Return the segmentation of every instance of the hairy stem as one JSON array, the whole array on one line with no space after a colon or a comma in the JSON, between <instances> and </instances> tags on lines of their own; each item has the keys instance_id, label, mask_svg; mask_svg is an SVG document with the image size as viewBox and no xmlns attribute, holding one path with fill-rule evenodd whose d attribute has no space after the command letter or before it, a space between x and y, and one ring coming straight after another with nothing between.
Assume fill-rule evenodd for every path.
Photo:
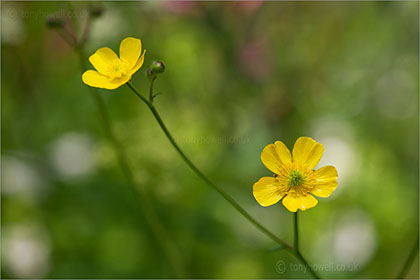
<instances>
[{"instance_id":1,"label":"hairy stem","mask_svg":"<svg viewBox=\"0 0 420 280\"><path fill-rule=\"evenodd\" d=\"M126 84L135 94L139 98L146 104L152 113L157 122L167 138L186 164L191 168L194 172L199 177L217 192L230 204L240 213L251 223L272 240L280 245L287 250L293 254L307 267L308 267L308 271L312 274L314 278L319 278L298 250L296 250L286 242L282 240L261 224L256 220L237 202L219 186L213 182L199 170L180 148L167 128L155 106L139 93L130 82Z\"/></svg>"}]
</instances>

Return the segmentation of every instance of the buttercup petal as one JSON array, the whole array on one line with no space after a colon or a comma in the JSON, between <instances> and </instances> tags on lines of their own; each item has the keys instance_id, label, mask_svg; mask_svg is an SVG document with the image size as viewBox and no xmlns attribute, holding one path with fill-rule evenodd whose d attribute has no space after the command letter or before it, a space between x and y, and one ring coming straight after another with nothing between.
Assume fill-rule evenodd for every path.
<instances>
[{"instance_id":1,"label":"buttercup petal","mask_svg":"<svg viewBox=\"0 0 420 280\"><path fill-rule=\"evenodd\" d=\"M130 69L134 67L138 61L141 53L141 46L142 48L141 40L136 38L128 37L123 40L120 45L120 58L126 61L129 65Z\"/></svg>"},{"instance_id":2,"label":"buttercup petal","mask_svg":"<svg viewBox=\"0 0 420 280\"><path fill-rule=\"evenodd\" d=\"M134 66L129 72L129 75L132 75L140 69L144 62L144 58L146 51L147 50L145 50L137 62Z\"/></svg>"},{"instance_id":3,"label":"buttercup petal","mask_svg":"<svg viewBox=\"0 0 420 280\"><path fill-rule=\"evenodd\" d=\"M115 89L126 83L132 77L130 76L124 76L118 79L115 79L111 81L108 77L103 75L96 71L92 70L88 70L82 75L82 79L84 83L90 86L100 88L108 89L110 90Z\"/></svg>"},{"instance_id":4,"label":"buttercup petal","mask_svg":"<svg viewBox=\"0 0 420 280\"><path fill-rule=\"evenodd\" d=\"M331 194L336 188L338 183L337 182L338 174L336 168L332 166L325 166L315 171L315 180L314 189L310 192L313 194L319 197L329 197Z\"/></svg>"},{"instance_id":5,"label":"buttercup petal","mask_svg":"<svg viewBox=\"0 0 420 280\"><path fill-rule=\"evenodd\" d=\"M318 163L323 155L324 149L323 145L308 137L301 137L296 140L292 153L293 153L293 161L299 164L304 165L311 169L313 169Z\"/></svg>"},{"instance_id":6,"label":"buttercup petal","mask_svg":"<svg viewBox=\"0 0 420 280\"><path fill-rule=\"evenodd\" d=\"M270 206L278 202L285 194L281 187L280 183L273 177L263 177L257 182L253 185L253 193L254 197L260 205L265 207Z\"/></svg>"},{"instance_id":7,"label":"buttercup petal","mask_svg":"<svg viewBox=\"0 0 420 280\"><path fill-rule=\"evenodd\" d=\"M111 82L108 82L110 83L104 85L103 88L108 89L110 90L115 89L125 84L131 79L131 75L126 75L120 78L115 79Z\"/></svg>"},{"instance_id":8,"label":"buttercup petal","mask_svg":"<svg viewBox=\"0 0 420 280\"><path fill-rule=\"evenodd\" d=\"M290 151L284 143L280 141L276 141L274 144L276 149L277 154L282 164L287 164L292 162L292 159Z\"/></svg>"},{"instance_id":9,"label":"buttercup petal","mask_svg":"<svg viewBox=\"0 0 420 280\"><path fill-rule=\"evenodd\" d=\"M104 75L108 75L110 70L110 67L115 60L119 58L118 57L112 49L105 47L99 49L92 55L89 58L90 63L93 65L98 72Z\"/></svg>"},{"instance_id":10,"label":"buttercup petal","mask_svg":"<svg viewBox=\"0 0 420 280\"><path fill-rule=\"evenodd\" d=\"M292 161L291 156L289 149L285 146L283 142L277 140L274 144L270 144L266 146L261 154L261 160L263 163L267 168L268 169L274 173L278 174L278 169L283 165L291 162Z\"/></svg>"},{"instance_id":11,"label":"buttercup petal","mask_svg":"<svg viewBox=\"0 0 420 280\"><path fill-rule=\"evenodd\" d=\"M95 87L102 88L102 85L109 82L109 78L106 76L105 76L94 70L89 70L85 72L84 72L82 76L82 81L86 84L90 86Z\"/></svg>"},{"instance_id":12,"label":"buttercup petal","mask_svg":"<svg viewBox=\"0 0 420 280\"><path fill-rule=\"evenodd\" d=\"M308 194L304 196L293 196L289 194L284 198L283 197L282 203L288 210L292 212L296 212L298 209L305 210L312 208L316 206L318 202L319 201L312 196L312 195Z\"/></svg>"}]
</instances>

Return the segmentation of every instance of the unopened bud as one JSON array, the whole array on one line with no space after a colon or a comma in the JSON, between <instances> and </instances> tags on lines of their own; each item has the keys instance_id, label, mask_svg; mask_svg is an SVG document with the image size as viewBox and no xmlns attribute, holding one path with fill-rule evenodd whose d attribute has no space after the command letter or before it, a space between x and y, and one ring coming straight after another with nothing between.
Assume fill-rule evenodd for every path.
<instances>
[{"instance_id":1,"label":"unopened bud","mask_svg":"<svg viewBox=\"0 0 420 280\"><path fill-rule=\"evenodd\" d=\"M92 18L97 18L103 15L104 11L104 6L102 5L95 5L90 7L89 13Z\"/></svg>"},{"instance_id":2,"label":"unopened bud","mask_svg":"<svg viewBox=\"0 0 420 280\"><path fill-rule=\"evenodd\" d=\"M50 28L54 29L55 28L59 28L63 27L64 23L63 19L62 19L55 15L48 15L46 19L46 25Z\"/></svg>"},{"instance_id":3,"label":"unopened bud","mask_svg":"<svg viewBox=\"0 0 420 280\"><path fill-rule=\"evenodd\" d=\"M152 61L151 67L151 71L156 74L159 74L164 72L165 68L164 64L162 63L164 62L158 61L154 61L153 63Z\"/></svg>"}]
</instances>

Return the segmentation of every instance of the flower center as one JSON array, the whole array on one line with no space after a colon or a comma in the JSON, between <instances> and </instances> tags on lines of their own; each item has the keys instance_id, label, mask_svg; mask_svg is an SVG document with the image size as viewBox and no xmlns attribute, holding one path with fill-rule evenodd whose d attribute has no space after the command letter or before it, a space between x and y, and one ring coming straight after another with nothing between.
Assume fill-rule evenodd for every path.
<instances>
[{"instance_id":1,"label":"flower center","mask_svg":"<svg viewBox=\"0 0 420 280\"><path fill-rule=\"evenodd\" d=\"M111 65L110 64L109 73L109 77L113 80L121 77L127 74L128 70L128 64L126 61L119 59L115 59Z\"/></svg>"},{"instance_id":2,"label":"flower center","mask_svg":"<svg viewBox=\"0 0 420 280\"><path fill-rule=\"evenodd\" d=\"M304 183L306 176L299 171L298 170L294 170L290 172L288 178L288 185L291 186L298 186Z\"/></svg>"}]
</instances>

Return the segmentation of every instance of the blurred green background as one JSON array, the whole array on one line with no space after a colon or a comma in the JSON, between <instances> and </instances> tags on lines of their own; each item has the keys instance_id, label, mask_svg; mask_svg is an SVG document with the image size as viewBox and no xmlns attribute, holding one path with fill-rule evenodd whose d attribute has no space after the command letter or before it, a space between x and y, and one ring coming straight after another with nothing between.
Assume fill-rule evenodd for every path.
<instances>
[{"instance_id":1,"label":"blurred green background","mask_svg":"<svg viewBox=\"0 0 420 280\"><path fill-rule=\"evenodd\" d=\"M147 67L155 58L164 61L167 70L156 82L156 91L164 93L156 98L156 106L180 145L196 164L262 223L285 240L292 242L292 214L280 204L267 208L259 207L252 195L252 184L261 177L272 175L261 163L259 156L265 145L280 139L290 147L299 136L309 136L324 144L325 154L319 165L335 165L339 174L339 186L329 199L320 199L318 206L300 214L301 250L322 277L349 278L394 278L401 269L418 235L419 221L419 169L418 2L162 2L73 2L73 15L79 34L87 22L89 8L99 5L105 9L103 15L93 21L85 51L89 54L106 45L117 51L121 40L128 36L140 37L147 52L145 64L133 78L133 82L144 94L148 91ZM176 274L145 219L142 198L127 182L118 165L113 147L103 130L97 108L87 86L82 83L78 57L54 30L46 29L45 18L53 13L66 19L65 29L72 29L67 2L3 2L1 23L2 157L1 174L2 190L2 278L170 278L182 276L192 278L309 278L298 266L299 262L286 251L269 251L277 246L254 227L189 169L174 151L146 107L124 86L114 91L98 90L108 108L116 135L127 153L138 188L148 190L148 200L178 251L176 257L185 274ZM420 277L417 256L407 275L412 278Z\"/></svg>"}]
</instances>

